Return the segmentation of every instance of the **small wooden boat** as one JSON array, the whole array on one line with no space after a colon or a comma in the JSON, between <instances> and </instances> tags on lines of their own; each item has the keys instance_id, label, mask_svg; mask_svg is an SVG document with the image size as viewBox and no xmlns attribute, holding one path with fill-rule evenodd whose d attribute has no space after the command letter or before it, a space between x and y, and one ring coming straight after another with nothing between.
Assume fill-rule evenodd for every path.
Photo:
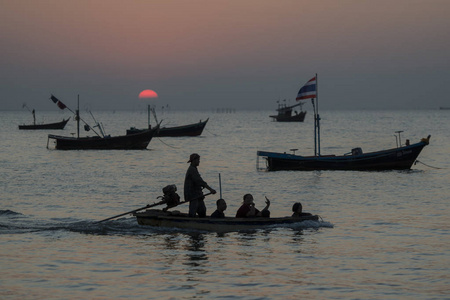
<instances>
[{"instance_id":1,"label":"small wooden boat","mask_svg":"<svg viewBox=\"0 0 450 300\"><path fill-rule=\"evenodd\" d=\"M270 117L274 120L278 122L303 122L305 118L306 114L306 111L303 111L302 108L303 103L299 103L291 106L287 106L285 103L281 103L277 101L278 104L277 115L271 115ZM293 108L299 106L300 106L300 112L295 111L295 115L292 115Z\"/></svg>"},{"instance_id":2,"label":"small wooden boat","mask_svg":"<svg viewBox=\"0 0 450 300\"><path fill-rule=\"evenodd\" d=\"M51 130L53 129L58 130L63 130L70 118L69 117L66 121L64 118L61 122L50 123L44 124L36 124L36 122L35 109L31 110L30 110L28 106L24 103L21 108L27 108L31 113L33 117L33 124L25 125L19 125L19 130L46 130L44 129Z\"/></svg>"},{"instance_id":3,"label":"small wooden boat","mask_svg":"<svg viewBox=\"0 0 450 300\"><path fill-rule=\"evenodd\" d=\"M398 131L397 148L367 153L363 153L361 148L355 148L350 152L343 155L322 155L320 151L320 118L318 113L317 84L317 74L303 86L298 93L297 100L311 99L314 109L314 156L305 156L295 155L296 149L291 149L295 154L270 152L264 151L257 151L257 164L259 169L259 157L266 159L266 171L293 170L300 171L323 170L353 170L357 171L384 170L401 170L410 169L413 164L424 147L429 144L430 135L415 144L410 145L408 139L405 145L401 145L400 133L403 131Z\"/></svg>"},{"instance_id":4,"label":"small wooden boat","mask_svg":"<svg viewBox=\"0 0 450 300\"><path fill-rule=\"evenodd\" d=\"M159 129L159 125L154 128L127 135L119 136L115 136L105 135L102 125L96 122L95 117L94 120L97 124L92 127L82 119L80 117L78 109L74 112L54 96L52 94L51 98L60 108L63 107L68 109L75 114L77 122L77 137L71 137L48 134L47 149L51 139L55 141L55 149L62 150L137 150L146 149L152 138ZM92 130L97 136L80 137L80 121L84 122L84 127L86 131ZM95 131L93 127L99 127L100 134Z\"/></svg>"},{"instance_id":5,"label":"small wooden boat","mask_svg":"<svg viewBox=\"0 0 450 300\"><path fill-rule=\"evenodd\" d=\"M264 218L260 217L254 218L236 218L232 217L218 218L212 218L208 217L204 218L194 218L190 217L186 214L175 211L172 212L153 209L149 209L143 212L138 212L132 213L136 218L139 225L145 225L149 226L188 229L218 232L226 232L248 230L260 229L273 226L288 226L294 224L300 224L309 221L319 221L319 216L316 215L304 216L297 218L292 217L270 218Z\"/></svg>"},{"instance_id":6,"label":"small wooden boat","mask_svg":"<svg viewBox=\"0 0 450 300\"><path fill-rule=\"evenodd\" d=\"M51 123L43 124L37 124L23 125L19 125L19 129L22 130L45 130L43 129L52 130L50 129L59 130L63 130L70 118L69 118L65 120L64 119L60 122Z\"/></svg>"},{"instance_id":7,"label":"small wooden boat","mask_svg":"<svg viewBox=\"0 0 450 300\"><path fill-rule=\"evenodd\" d=\"M155 136L160 137L172 137L193 136L197 136L201 135L209 119L209 118L204 121L199 120L199 122L186 125L171 127L161 127ZM155 119L158 124L155 109L148 105L148 129L139 129L132 127L127 130L127 134L131 134L136 133L140 131L147 130L151 128L150 119L150 113L153 113Z\"/></svg>"}]
</instances>

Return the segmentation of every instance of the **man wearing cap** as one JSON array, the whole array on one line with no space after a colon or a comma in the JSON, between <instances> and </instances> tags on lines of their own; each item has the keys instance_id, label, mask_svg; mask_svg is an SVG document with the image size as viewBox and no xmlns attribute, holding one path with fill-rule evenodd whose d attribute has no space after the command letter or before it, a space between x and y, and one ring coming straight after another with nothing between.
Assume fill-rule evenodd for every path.
<instances>
[{"instance_id":1,"label":"man wearing cap","mask_svg":"<svg viewBox=\"0 0 450 300\"><path fill-rule=\"evenodd\" d=\"M186 173L184 185L184 197L185 201L189 201L189 216L194 217L198 214L199 217L206 217L206 207L204 202L204 198L202 190L204 188L208 189L213 195L217 192L209 186L202 178L199 173L197 168L200 162L200 156L196 153L191 154L188 162L190 165Z\"/></svg>"}]
</instances>

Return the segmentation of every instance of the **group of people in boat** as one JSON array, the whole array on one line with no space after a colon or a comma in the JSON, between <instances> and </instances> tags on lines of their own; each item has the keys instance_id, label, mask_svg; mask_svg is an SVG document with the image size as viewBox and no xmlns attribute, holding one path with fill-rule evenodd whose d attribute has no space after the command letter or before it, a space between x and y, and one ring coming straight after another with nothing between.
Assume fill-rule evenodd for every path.
<instances>
[{"instance_id":1,"label":"group of people in boat","mask_svg":"<svg viewBox=\"0 0 450 300\"><path fill-rule=\"evenodd\" d=\"M204 181L199 173L198 168L200 161L200 154L194 153L190 155L188 162L190 165L185 175L184 188L184 199L189 202L189 217L195 217L197 216L201 218L206 217L206 206L204 202L205 197L202 190L205 189L209 190L211 194L216 194L216 191L212 188ZM237 218L270 217L270 213L269 209L271 202L266 196L266 206L260 211L255 206L254 199L251 194L245 194L243 197L243 202L237 211L235 217ZM211 214L211 218L224 218L227 207L226 201L223 199L219 199L216 201L217 209ZM302 206L299 201L292 206L293 217L299 217L312 214L302 212Z\"/></svg>"}]
</instances>

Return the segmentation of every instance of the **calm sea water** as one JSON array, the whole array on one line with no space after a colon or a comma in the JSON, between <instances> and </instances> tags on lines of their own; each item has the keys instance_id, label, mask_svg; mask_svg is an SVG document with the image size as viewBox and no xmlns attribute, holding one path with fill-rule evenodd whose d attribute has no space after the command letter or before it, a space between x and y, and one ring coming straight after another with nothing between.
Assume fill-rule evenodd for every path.
<instances>
[{"instance_id":1,"label":"calm sea water","mask_svg":"<svg viewBox=\"0 0 450 300\"><path fill-rule=\"evenodd\" d=\"M307 115L305 123L287 124L272 122L268 116L272 111L224 113L204 112L170 112L159 116L167 126L187 124L211 117L201 138L154 138L146 151L60 151L46 148L48 133L70 135L76 132L76 122L70 122L64 131L19 131L17 126L33 120L29 112L0 112L0 267L0 299L204 299L450 299L450 219L449 215L450 175L450 111L322 111L322 154L342 154L357 146L367 152L396 146L394 131L403 130L402 139L409 138L414 143L431 133L431 142L419 156L419 163L410 171L366 172L336 171L308 172L257 172L256 150L283 151L296 148L298 154L313 155L313 137L312 114ZM99 224L93 222L154 203L165 185L176 184L181 195L188 157L193 151L201 155L200 173L208 183L219 191L219 173L221 177L222 196L228 201L227 215L234 215L245 193L253 193L258 208L264 206L264 195L272 200L272 217L289 215L293 202L301 201L305 211L321 215L323 222L300 227L274 228L223 234L143 227L130 216ZM146 127L146 112L99 112L94 115L111 135L123 134L129 126ZM70 114L66 111L37 112L37 122L58 121ZM207 196L208 213L213 213L217 196ZM187 205L178 209L187 212Z\"/></svg>"}]
</instances>

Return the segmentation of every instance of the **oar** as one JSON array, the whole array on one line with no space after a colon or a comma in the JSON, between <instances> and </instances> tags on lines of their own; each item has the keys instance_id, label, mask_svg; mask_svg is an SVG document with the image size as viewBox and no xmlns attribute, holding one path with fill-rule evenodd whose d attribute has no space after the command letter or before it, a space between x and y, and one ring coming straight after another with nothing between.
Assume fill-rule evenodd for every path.
<instances>
[{"instance_id":1,"label":"oar","mask_svg":"<svg viewBox=\"0 0 450 300\"><path fill-rule=\"evenodd\" d=\"M137 209L127 212L121 214L105 219L96 222L93 224L96 224L109 220L125 215L133 213L138 211L156 206L163 204L167 203L166 202L165 200L159 202L151 204L152 205L149 204L141 208ZM186 201L181 202L178 204L174 206L168 207L166 209L175 207L181 204L183 204L209 195L213 193L208 193L199 197Z\"/></svg>"},{"instance_id":2,"label":"oar","mask_svg":"<svg viewBox=\"0 0 450 300\"><path fill-rule=\"evenodd\" d=\"M163 204L164 204L167 202L164 200L157 203L149 204L141 208L137 209L127 212L111 217L106 219L95 222L95 224L103 222L109 220L125 215L132 213L148 208Z\"/></svg>"}]
</instances>

